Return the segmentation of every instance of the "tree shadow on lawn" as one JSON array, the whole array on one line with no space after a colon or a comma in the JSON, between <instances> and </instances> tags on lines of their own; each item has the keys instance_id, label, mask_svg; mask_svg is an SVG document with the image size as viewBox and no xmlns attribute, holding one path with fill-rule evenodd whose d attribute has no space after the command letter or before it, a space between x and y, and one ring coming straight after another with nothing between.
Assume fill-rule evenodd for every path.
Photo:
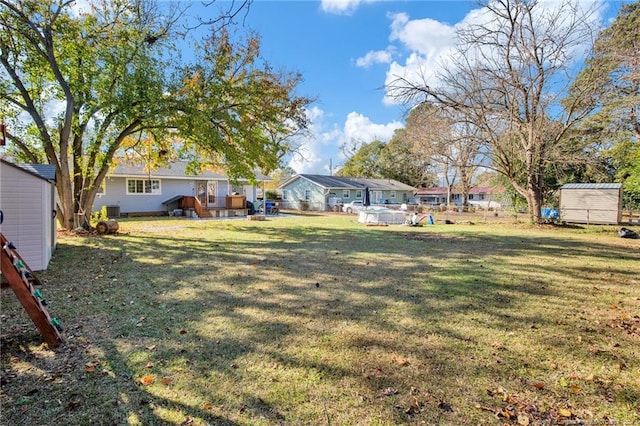
<instances>
[{"instance_id":1,"label":"tree shadow on lawn","mask_svg":"<svg viewBox=\"0 0 640 426\"><path fill-rule=\"evenodd\" d=\"M576 267L569 271L552 264L531 265L528 271L514 271L514 277L499 275L503 268L493 264L492 257L513 258L538 255L548 259L580 256L633 257L625 248L599 243L583 247L556 237L456 235L373 230L339 230L319 227L281 229L265 226L252 228L264 238L259 241L210 241L204 238L134 235L93 240L90 247L58 246L56 267L44 274L52 286L46 290L69 303L59 313L74 333L68 344L78 352L76 368L42 395L62 394L58 419L74 419L77 410L94 403L116 408L110 424L134 413L144 422L162 422L160 411L174 410L184 417L222 424L266 418L273 422L300 420L295 405L272 394L267 383L255 395L238 390L233 384L255 380L282 383L288 372L317 371L338 396L322 387L315 392L294 381L291 399L307 409L317 423L330 411L336 417L343 397L354 399L357 410L367 411L367 405L380 406L386 419L403 422L424 414L430 420L442 419L444 398L455 398L455 404L477 396L479 383L504 380L509 374L506 365L525 365L531 362L524 348L501 348L506 333L529 333L531 341L540 344L547 338L539 330L558 325L535 312L521 313L521 308L532 298L558 298L558 289L544 278L558 273L580 279L592 273ZM157 377L174 377L170 386L157 382L147 388L133 374L151 361L150 373ZM98 394L86 395L86 381L94 381L94 388L114 387L107 400ZM94 359L104 360L106 374L88 374L83 367ZM17 402L22 395L12 392L11 383L3 391L8 401ZM485 336L463 326L466 321L483 325ZM613 267L609 273L628 277L635 272ZM461 390L458 397L438 393L438 388ZM334 357L318 356L313 347L339 354ZM565 342L561 352L570 358L575 348ZM15 406L7 415L15 419L24 414ZM313 394L315 408L301 394ZM9 347L3 357L3 361L18 349ZM186 395L171 394L173 384ZM216 383L228 383L231 390L220 389ZM352 386L356 395L338 387ZM495 350L485 350L495 338ZM216 409L201 408L209 401ZM325 397L325 410L317 402Z\"/></svg>"}]
</instances>

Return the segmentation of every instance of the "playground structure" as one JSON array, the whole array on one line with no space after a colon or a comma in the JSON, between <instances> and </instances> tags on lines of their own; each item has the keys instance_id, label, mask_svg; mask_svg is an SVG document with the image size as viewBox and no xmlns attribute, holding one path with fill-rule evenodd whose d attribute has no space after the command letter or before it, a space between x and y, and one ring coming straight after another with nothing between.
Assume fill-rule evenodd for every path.
<instances>
[{"instance_id":1,"label":"playground structure","mask_svg":"<svg viewBox=\"0 0 640 426\"><path fill-rule=\"evenodd\" d=\"M35 286L43 285L20 255L16 247L6 239L4 235L0 232L0 270L8 283L28 314L46 343L51 347L57 346L63 341L62 332L62 326L59 320L55 317L51 317L46 307L49 303L44 297L41 290Z\"/></svg>"}]
</instances>

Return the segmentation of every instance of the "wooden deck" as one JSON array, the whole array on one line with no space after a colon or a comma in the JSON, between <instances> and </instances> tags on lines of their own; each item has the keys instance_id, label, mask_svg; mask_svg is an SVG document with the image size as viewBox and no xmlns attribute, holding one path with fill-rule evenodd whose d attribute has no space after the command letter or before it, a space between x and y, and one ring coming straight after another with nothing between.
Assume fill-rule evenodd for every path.
<instances>
[{"instance_id":1,"label":"wooden deck","mask_svg":"<svg viewBox=\"0 0 640 426\"><path fill-rule=\"evenodd\" d=\"M204 207L200 199L192 196L185 196L182 198L181 207L184 210L191 209L195 211L198 217L205 218L243 217L248 215L248 210L246 207L246 198L243 196L233 195L225 197L225 207L220 207L210 208Z\"/></svg>"}]
</instances>

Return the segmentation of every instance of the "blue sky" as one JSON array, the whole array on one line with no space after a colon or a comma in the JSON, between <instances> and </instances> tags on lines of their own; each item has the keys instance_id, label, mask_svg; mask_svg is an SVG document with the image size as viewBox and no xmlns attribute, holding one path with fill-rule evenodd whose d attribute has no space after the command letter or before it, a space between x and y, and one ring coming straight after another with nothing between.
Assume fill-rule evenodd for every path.
<instances>
[{"instance_id":1,"label":"blue sky","mask_svg":"<svg viewBox=\"0 0 640 426\"><path fill-rule=\"evenodd\" d=\"M418 66L425 66L435 69L439 60L452 47L454 27L474 20L478 14L477 3L470 1L447 1L425 0L419 1L329 0L315 1L309 0L287 1L255 0L244 22L245 26L258 32L262 41L262 55L273 67L302 73L304 81L299 88L299 94L318 98L308 111L312 121L311 136L300 141L300 154L293 157L289 165L299 173L329 174L331 162L334 172L345 160L340 145L353 141L367 143L376 140L388 141L396 129L403 127L406 106L396 104L385 96L384 85L394 75L398 75ZM612 1L603 4L602 13L610 17L615 15L620 3ZM558 0L544 0L551 5Z\"/></svg>"}]
</instances>

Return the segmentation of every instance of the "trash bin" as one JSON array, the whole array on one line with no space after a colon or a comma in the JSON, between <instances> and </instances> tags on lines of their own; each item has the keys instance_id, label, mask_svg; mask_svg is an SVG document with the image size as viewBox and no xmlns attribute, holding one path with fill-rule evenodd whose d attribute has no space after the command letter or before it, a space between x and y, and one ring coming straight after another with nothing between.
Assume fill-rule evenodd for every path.
<instances>
[{"instance_id":1,"label":"trash bin","mask_svg":"<svg viewBox=\"0 0 640 426\"><path fill-rule=\"evenodd\" d=\"M118 205L114 205L112 206L108 206L106 207L107 213L107 217L112 218L119 218L120 216L120 206Z\"/></svg>"}]
</instances>

